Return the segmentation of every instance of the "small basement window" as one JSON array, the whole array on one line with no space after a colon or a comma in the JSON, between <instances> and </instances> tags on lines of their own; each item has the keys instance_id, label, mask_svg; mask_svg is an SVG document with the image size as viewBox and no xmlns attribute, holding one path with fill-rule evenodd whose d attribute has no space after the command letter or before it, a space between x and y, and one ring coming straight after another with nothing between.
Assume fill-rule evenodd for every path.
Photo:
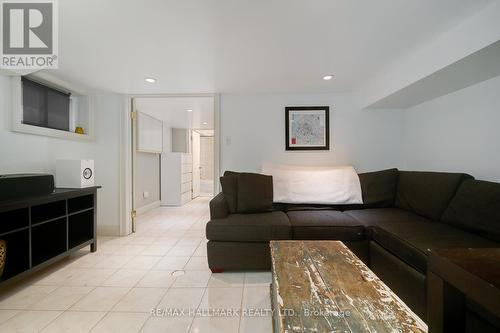
<instances>
[{"instance_id":1,"label":"small basement window","mask_svg":"<svg viewBox=\"0 0 500 333\"><path fill-rule=\"evenodd\" d=\"M14 102L13 109L13 130L18 132L55 137L66 139L87 140L92 138L92 124L91 101L89 96L78 92L63 82L53 83L37 77L27 76L13 78L13 98Z\"/></svg>"},{"instance_id":2,"label":"small basement window","mask_svg":"<svg viewBox=\"0 0 500 333\"><path fill-rule=\"evenodd\" d=\"M22 80L23 118L23 124L61 130L70 131L70 98L71 94L54 89L23 77Z\"/></svg>"}]
</instances>

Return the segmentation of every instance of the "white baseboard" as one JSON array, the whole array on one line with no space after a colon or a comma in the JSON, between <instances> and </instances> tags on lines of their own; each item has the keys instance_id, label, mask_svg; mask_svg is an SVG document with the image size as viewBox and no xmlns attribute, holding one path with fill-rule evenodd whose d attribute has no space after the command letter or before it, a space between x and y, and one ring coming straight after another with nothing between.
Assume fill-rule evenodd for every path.
<instances>
[{"instance_id":1,"label":"white baseboard","mask_svg":"<svg viewBox=\"0 0 500 333\"><path fill-rule=\"evenodd\" d=\"M99 225L98 223L97 228L97 235L100 236L113 236L117 237L120 236L119 227L118 225Z\"/></svg>"},{"instance_id":2,"label":"white baseboard","mask_svg":"<svg viewBox=\"0 0 500 333\"><path fill-rule=\"evenodd\" d=\"M161 201L159 200L149 204L136 209L136 211L137 215L141 215L153 209L160 207Z\"/></svg>"}]
</instances>

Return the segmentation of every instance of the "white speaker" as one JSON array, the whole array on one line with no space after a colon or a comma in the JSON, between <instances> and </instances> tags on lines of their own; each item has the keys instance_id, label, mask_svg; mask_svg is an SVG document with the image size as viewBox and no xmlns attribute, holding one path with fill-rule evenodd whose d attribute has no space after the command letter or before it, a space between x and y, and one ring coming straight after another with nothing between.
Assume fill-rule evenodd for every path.
<instances>
[{"instance_id":1,"label":"white speaker","mask_svg":"<svg viewBox=\"0 0 500 333\"><path fill-rule=\"evenodd\" d=\"M94 160L56 160L56 188L81 188L94 186L95 173L94 172Z\"/></svg>"}]
</instances>

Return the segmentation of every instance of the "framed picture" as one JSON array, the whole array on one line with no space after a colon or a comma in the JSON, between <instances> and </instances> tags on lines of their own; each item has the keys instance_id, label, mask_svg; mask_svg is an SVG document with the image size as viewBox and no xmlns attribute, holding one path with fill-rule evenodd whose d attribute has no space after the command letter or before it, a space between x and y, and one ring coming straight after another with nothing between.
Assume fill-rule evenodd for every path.
<instances>
[{"instance_id":1,"label":"framed picture","mask_svg":"<svg viewBox=\"0 0 500 333\"><path fill-rule=\"evenodd\" d=\"M301 106L299 107L285 107L286 150L330 150L329 137L329 106Z\"/></svg>"}]
</instances>

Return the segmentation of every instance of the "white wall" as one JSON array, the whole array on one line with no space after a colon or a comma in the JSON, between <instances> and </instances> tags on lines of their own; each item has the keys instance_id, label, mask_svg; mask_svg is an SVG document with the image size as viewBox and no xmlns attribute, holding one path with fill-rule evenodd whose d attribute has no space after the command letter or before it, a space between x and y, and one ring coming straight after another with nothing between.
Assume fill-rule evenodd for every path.
<instances>
[{"instance_id":1,"label":"white wall","mask_svg":"<svg viewBox=\"0 0 500 333\"><path fill-rule=\"evenodd\" d=\"M408 109L404 113L404 126L405 130L403 151L404 165L406 169L444 171L467 172L479 179L496 181L500 181L500 76L467 88Z\"/></svg>"},{"instance_id":2,"label":"white wall","mask_svg":"<svg viewBox=\"0 0 500 333\"><path fill-rule=\"evenodd\" d=\"M10 77L0 75L0 174L30 172L55 173L55 159L95 159L96 183L103 187L98 193L98 234L119 234L119 185L120 117L119 113L124 109L123 98L119 95L96 95L94 104L95 110L95 142L80 142L11 132L11 88Z\"/></svg>"},{"instance_id":3,"label":"white wall","mask_svg":"<svg viewBox=\"0 0 500 333\"><path fill-rule=\"evenodd\" d=\"M166 153L172 152L172 130L170 126L169 128L169 124L164 122L163 125L163 152Z\"/></svg>"},{"instance_id":4,"label":"white wall","mask_svg":"<svg viewBox=\"0 0 500 333\"><path fill-rule=\"evenodd\" d=\"M160 199L160 166L159 168L160 155L158 154L137 152L136 156L134 198L135 208L141 208L159 201ZM144 192L149 192L149 198L144 198Z\"/></svg>"},{"instance_id":5,"label":"white wall","mask_svg":"<svg viewBox=\"0 0 500 333\"><path fill-rule=\"evenodd\" d=\"M400 166L401 137L403 132L401 128L403 113L399 110L361 110L357 95L347 94L287 94L221 95L221 173L226 170L247 171L259 171L263 162L269 162L299 165L352 165L360 172ZM330 126L331 150L324 152L285 152L285 114L284 107L298 105L330 105Z\"/></svg>"},{"instance_id":6,"label":"white wall","mask_svg":"<svg viewBox=\"0 0 500 333\"><path fill-rule=\"evenodd\" d=\"M362 90L363 100L362 106L368 106L415 82L420 80L492 44L500 40L500 2L495 1L477 13L459 22L449 30L440 34L434 34L432 39L422 45L418 45L400 58L393 58L392 65L387 68L381 68L379 74L366 79L366 83Z\"/></svg>"}]
</instances>

